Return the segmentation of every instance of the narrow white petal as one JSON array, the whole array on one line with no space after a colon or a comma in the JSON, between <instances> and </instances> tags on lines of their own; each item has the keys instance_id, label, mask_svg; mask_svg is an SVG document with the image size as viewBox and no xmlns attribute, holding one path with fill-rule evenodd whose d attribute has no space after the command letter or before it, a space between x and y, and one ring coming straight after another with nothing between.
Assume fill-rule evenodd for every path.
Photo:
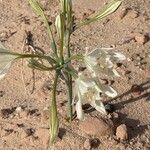
<instances>
[{"instance_id":1,"label":"narrow white petal","mask_svg":"<svg viewBox=\"0 0 150 150\"><path fill-rule=\"evenodd\" d=\"M115 77L120 77L119 73L114 69L111 71L113 72Z\"/></svg>"},{"instance_id":2,"label":"narrow white petal","mask_svg":"<svg viewBox=\"0 0 150 150\"><path fill-rule=\"evenodd\" d=\"M96 78L94 79L97 86L97 88L98 86L101 91L99 92L102 92L106 94L107 96L112 97L116 97L117 96L117 92L111 87L107 85L103 84L101 84L99 80L97 79L99 78Z\"/></svg>"},{"instance_id":3,"label":"narrow white petal","mask_svg":"<svg viewBox=\"0 0 150 150\"><path fill-rule=\"evenodd\" d=\"M118 52L114 52L114 56L116 59L116 61L122 61L126 59L126 57L122 54Z\"/></svg>"},{"instance_id":4,"label":"narrow white petal","mask_svg":"<svg viewBox=\"0 0 150 150\"><path fill-rule=\"evenodd\" d=\"M108 86L106 87L105 88L105 94L108 96L113 98L117 96L117 93L112 87Z\"/></svg>"},{"instance_id":5,"label":"narrow white petal","mask_svg":"<svg viewBox=\"0 0 150 150\"><path fill-rule=\"evenodd\" d=\"M107 113L105 109L105 108L104 104L100 101L92 101L90 104L91 106L95 108L95 109L101 113L106 115Z\"/></svg>"},{"instance_id":6,"label":"narrow white petal","mask_svg":"<svg viewBox=\"0 0 150 150\"><path fill-rule=\"evenodd\" d=\"M84 113L82 109L82 104L81 100L78 100L76 104L76 107L77 117L79 120L83 120L84 118Z\"/></svg>"}]
</instances>

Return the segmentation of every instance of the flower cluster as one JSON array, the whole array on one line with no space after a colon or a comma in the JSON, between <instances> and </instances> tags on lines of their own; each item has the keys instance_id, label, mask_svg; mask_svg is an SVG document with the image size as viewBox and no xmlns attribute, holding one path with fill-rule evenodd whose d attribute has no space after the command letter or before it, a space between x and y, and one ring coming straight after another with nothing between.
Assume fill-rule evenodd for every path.
<instances>
[{"instance_id":1,"label":"flower cluster","mask_svg":"<svg viewBox=\"0 0 150 150\"><path fill-rule=\"evenodd\" d=\"M80 73L78 77L75 81L74 93L75 97L78 97L78 100L76 104L76 110L78 119L82 120L83 119L83 115L82 104L88 103L98 111L104 114L108 114L107 113L103 104L101 101L102 97L101 98L100 93L102 93L108 96L113 98L113 97L117 96L117 92L111 87L107 85L101 84L99 80L98 79L98 74L103 73L110 76L119 76L118 72L115 70L114 65L115 62L119 62L126 59L124 55L115 51L114 52L112 48L103 48L99 49L95 49L91 52L90 53L86 53L83 57L84 62L88 71L91 73L91 77L89 78L86 77L81 74Z\"/></svg>"}]
</instances>

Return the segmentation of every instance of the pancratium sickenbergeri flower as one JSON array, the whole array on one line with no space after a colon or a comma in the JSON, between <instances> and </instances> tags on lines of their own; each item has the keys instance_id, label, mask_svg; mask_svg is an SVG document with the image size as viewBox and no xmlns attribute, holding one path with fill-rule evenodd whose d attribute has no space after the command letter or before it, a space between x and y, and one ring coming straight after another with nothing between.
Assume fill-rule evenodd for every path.
<instances>
[{"instance_id":1,"label":"pancratium sickenbergeri flower","mask_svg":"<svg viewBox=\"0 0 150 150\"><path fill-rule=\"evenodd\" d=\"M75 77L75 94L78 99L76 106L77 114L79 119L82 119L82 104L87 103L91 104L95 109L102 113L106 114L105 108L102 102L100 101L102 97L98 94L101 92L108 96L113 97L117 94L111 87L101 84L96 76L100 73L102 73L119 76L113 67L113 62L116 61L123 60L124 56L120 54L107 49L97 49L85 55L73 55L72 50L70 47L71 36L73 32L82 27L105 17L109 15L115 11L120 5L122 1L120 0L114 0L109 4L105 5L104 9L102 9L88 17L88 18L78 22L73 19L75 15L72 10L73 5L71 0L60 0L61 9L59 13L56 18L55 26L51 26L49 23L49 18L45 14L44 10L40 4L38 0L28 0L31 6L37 14L39 16L40 16L47 30L48 36L50 43L50 50L48 54L40 54L35 52L34 54L22 54L14 53L8 50L1 46L0 49L0 79L5 75L9 68L11 64L15 59L24 58L30 58L29 67L40 70L45 71L54 71L55 77L53 84L51 105L50 108L50 117L49 121L51 142L53 143L57 137L59 124L57 109L57 103L56 99L57 93L57 85L60 80L58 79L61 78L65 81L67 88L68 97L67 112L67 117L69 121L72 121L73 117L72 101L73 97L73 91L72 82ZM90 73L92 72L93 76L91 78L87 78L82 76L77 77L76 70L72 67L72 60L78 61L79 59L84 60L86 66ZM52 28L55 27L58 34L54 34Z\"/></svg>"},{"instance_id":2,"label":"pancratium sickenbergeri flower","mask_svg":"<svg viewBox=\"0 0 150 150\"><path fill-rule=\"evenodd\" d=\"M112 48L99 48L95 49L90 52L85 54L84 57L84 61L87 68L92 74L92 76L96 76L100 73L103 73L107 75L114 76L119 76L118 72L115 70L114 65L113 63L125 60L127 58L124 55L118 52L114 51L114 49Z\"/></svg>"},{"instance_id":3,"label":"pancratium sickenbergeri flower","mask_svg":"<svg viewBox=\"0 0 150 150\"><path fill-rule=\"evenodd\" d=\"M114 97L117 96L117 92L111 87L106 85L101 84L97 78L90 78L86 77L81 74L80 74L78 78L75 80L74 95L77 99L78 100L76 104L76 110L78 119L82 120L84 116L83 115L82 105L87 103L91 105L93 107L98 111L106 115L107 113L103 104L101 101L102 97L101 98L100 93L104 93L106 95L110 97Z\"/></svg>"}]
</instances>

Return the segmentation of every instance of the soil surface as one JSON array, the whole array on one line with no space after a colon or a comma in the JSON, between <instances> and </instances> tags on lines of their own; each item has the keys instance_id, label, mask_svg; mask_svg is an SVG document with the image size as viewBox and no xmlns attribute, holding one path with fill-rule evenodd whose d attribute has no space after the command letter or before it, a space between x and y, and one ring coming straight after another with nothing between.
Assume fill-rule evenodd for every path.
<instances>
[{"instance_id":1,"label":"soil surface","mask_svg":"<svg viewBox=\"0 0 150 150\"><path fill-rule=\"evenodd\" d=\"M66 114L66 95L64 82L60 81L58 87L57 95L58 101L58 109L60 121L60 127L59 136L53 146L48 146L49 133L48 126L48 109L50 101L53 78L53 73L49 73L33 70L27 67L26 61L19 61L14 63L6 77L0 83L0 150L44 150L48 149L63 150L81 150L85 149L108 150L146 150L150 149L150 40L150 15L150 4L149 0L124 0L120 8L113 14L104 19L82 28L75 32L72 36L72 43L73 53L85 53L85 47L95 48L102 47L113 47L124 54L127 58L127 61L117 64L117 70L121 73L121 78L103 78L106 84L109 84L117 90L118 96L113 99L104 99L104 103L112 103L115 107L115 115L117 119L111 119L114 123L115 128L121 124L125 124L127 129L128 135L125 140L119 140L116 135L102 136L98 137L93 135L85 134L79 127L81 122L75 119L71 124L67 123L65 118ZM26 0L0 0L0 41L8 48L20 53L27 52L31 52L34 50L47 53L50 51L49 46L49 42L45 28L40 18L36 16ZM77 0L73 2L76 20L82 20L106 4L109 0ZM54 23L55 17L58 13L59 5L58 0L40 0L50 21ZM86 113L86 117L102 118L100 114L94 110ZM29 37L33 39L28 41ZM113 114L108 115L112 116Z\"/></svg>"}]
</instances>

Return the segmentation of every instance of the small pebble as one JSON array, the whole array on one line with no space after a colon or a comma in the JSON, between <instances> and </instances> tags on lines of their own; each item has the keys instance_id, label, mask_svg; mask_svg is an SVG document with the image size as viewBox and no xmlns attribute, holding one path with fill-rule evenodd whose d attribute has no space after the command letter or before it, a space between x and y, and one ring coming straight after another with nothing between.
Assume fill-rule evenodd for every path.
<instances>
[{"instance_id":1,"label":"small pebble","mask_svg":"<svg viewBox=\"0 0 150 150\"><path fill-rule=\"evenodd\" d=\"M116 119L120 118L119 117L118 113L114 112L110 114L109 113L109 118Z\"/></svg>"},{"instance_id":2,"label":"small pebble","mask_svg":"<svg viewBox=\"0 0 150 150\"><path fill-rule=\"evenodd\" d=\"M19 113L23 110L22 109L21 107L17 107L15 111L17 112L15 113Z\"/></svg>"},{"instance_id":3,"label":"small pebble","mask_svg":"<svg viewBox=\"0 0 150 150\"><path fill-rule=\"evenodd\" d=\"M87 150L91 150L91 143L90 139L86 139L84 143L84 149Z\"/></svg>"},{"instance_id":4,"label":"small pebble","mask_svg":"<svg viewBox=\"0 0 150 150\"><path fill-rule=\"evenodd\" d=\"M135 36L135 40L138 44L142 45L146 43L147 42L147 38L146 35L139 33L138 32Z\"/></svg>"},{"instance_id":5,"label":"small pebble","mask_svg":"<svg viewBox=\"0 0 150 150\"><path fill-rule=\"evenodd\" d=\"M24 110L25 111L21 111L19 114L20 117L25 119L26 118L27 118L29 114L29 110Z\"/></svg>"},{"instance_id":6,"label":"small pebble","mask_svg":"<svg viewBox=\"0 0 150 150\"><path fill-rule=\"evenodd\" d=\"M87 117L84 121L80 122L79 127L80 130L89 135L101 136L112 135L114 131L114 127L113 123L110 119L98 118L91 117Z\"/></svg>"},{"instance_id":7,"label":"small pebble","mask_svg":"<svg viewBox=\"0 0 150 150\"><path fill-rule=\"evenodd\" d=\"M117 139L118 138L121 140L127 140L128 138L127 128L125 124L121 124L121 125L117 127L116 132Z\"/></svg>"},{"instance_id":8,"label":"small pebble","mask_svg":"<svg viewBox=\"0 0 150 150\"><path fill-rule=\"evenodd\" d=\"M133 84L131 88L132 95L135 96L140 95L144 90L142 87L136 84Z\"/></svg>"},{"instance_id":9,"label":"small pebble","mask_svg":"<svg viewBox=\"0 0 150 150\"><path fill-rule=\"evenodd\" d=\"M122 12L120 12L118 17L120 18L118 19L123 19L126 15L128 11L128 10L129 9L125 8L120 11Z\"/></svg>"}]
</instances>

